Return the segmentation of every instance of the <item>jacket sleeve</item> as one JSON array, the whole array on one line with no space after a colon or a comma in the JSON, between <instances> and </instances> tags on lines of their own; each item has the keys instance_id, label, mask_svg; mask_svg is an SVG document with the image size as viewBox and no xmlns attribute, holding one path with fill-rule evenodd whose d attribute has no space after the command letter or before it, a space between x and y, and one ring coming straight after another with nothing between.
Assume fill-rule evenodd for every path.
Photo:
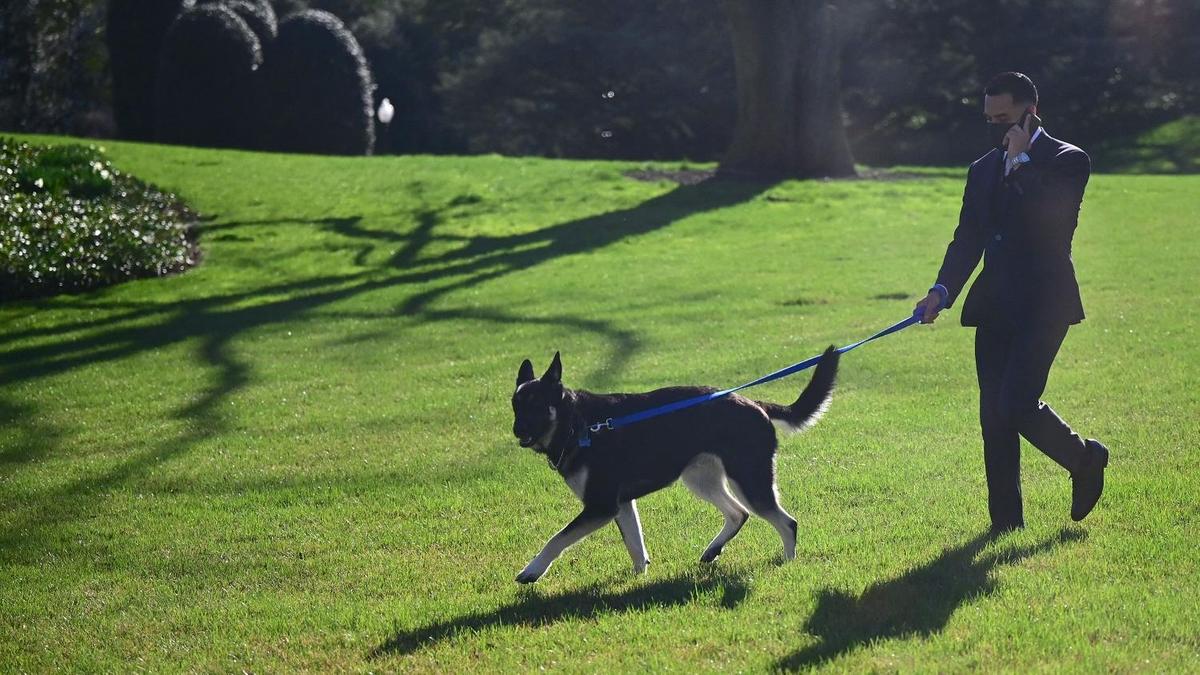
<instances>
[{"instance_id":1,"label":"jacket sleeve","mask_svg":"<svg viewBox=\"0 0 1200 675\"><path fill-rule=\"evenodd\" d=\"M978 211L974 201L977 197L972 187L972 173L977 170L974 164L969 171L960 212L959 223L947 248L942 265L938 273L936 283L942 285L947 291L945 307L952 306L981 258L985 242L981 226L978 220Z\"/></svg>"},{"instance_id":2,"label":"jacket sleeve","mask_svg":"<svg viewBox=\"0 0 1200 675\"><path fill-rule=\"evenodd\" d=\"M1020 219L1028 224L1027 235L1037 256L1062 257L1070 254L1071 244L1086 186L1090 176L1090 158L1085 152L1070 146L1048 160L1031 162L1012 173L1009 178L1010 187L1020 195Z\"/></svg>"}]
</instances>

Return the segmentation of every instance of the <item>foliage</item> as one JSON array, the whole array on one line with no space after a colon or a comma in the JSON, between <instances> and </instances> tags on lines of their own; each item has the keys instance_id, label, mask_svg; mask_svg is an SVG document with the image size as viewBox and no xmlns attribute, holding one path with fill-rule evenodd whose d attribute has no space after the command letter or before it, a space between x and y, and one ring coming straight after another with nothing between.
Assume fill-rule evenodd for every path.
<instances>
[{"instance_id":1,"label":"foliage","mask_svg":"<svg viewBox=\"0 0 1200 675\"><path fill-rule=\"evenodd\" d=\"M156 140L172 143L220 147L249 147L255 136L259 114L254 105L254 72L262 62L262 52L258 39L245 21L229 8L222 5L204 5L185 11L171 26L164 41L156 88Z\"/></svg>"},{"instance_id":2,"label":"foliage","mask_svg":"<svg viewBox=\"0 0 1200 675\"><path fill-rule=\"evenodd\" d=\"M154 105L156 76L164 38L169 28L181 12L191 7L194 0L109 0L107 15L107 43L113 90L113 110L120 135L126 139L151 140L155 133Z\"/></svg>"},{"instance_id":3,"label":"foliage","mask_svg":"<svg viewBox=\"0 0 1200 675\"><path fill-rule=\"evenodd\" d=\"M104 7L95 0L56 0L52 2L32 0L15 0L0 4L0 129L35 129L88 135L111 134L112 122L106 111L110 86L107 70L108 55L104 45Z\"/></svg>"},{"instance_id":4,"label":"foliage","mask_svg":"<svg viewBox=\"0 0 1200 675\"><path fill-rule=\"evenodd\" d=\"M379 94L398 103L397 122L387 132L396 151L489 151L576 156L662 156L716 158L724 151L734 120L733 68L724 14L718 3L598 3L513 0L497 3L401 1L308 0L342 17L362 42L379 79ZM873 164L959 162L972 159L980 152L979 93L985 80L996 71L1013 68L1027 71L1043 89L1048 129L1084 147L1156 125L1200 106L1200 82L1193 65L1200 34L1200 5L1184 0L1065 0L998 3L848 0L838 3L844 33L843 70L844 100L854 156ZM599 98L612 89L614 99Z\"/></svg>"},{"instance_id":5,"label":"foliage","mask_svg":"<svg viewBox=\"0 0 1200 675\"><path fill-rule=\"evenodd\" d=\"M222 5L232 10L247 23L257 36L261 45L266 45L276 37L278 29L277 17L270 3L266 0L199 0L198 5L213 4Z\"/></svg>"},{"instance_id":6,"label":"foliage","mask_svg":"<svg viewBox=\"0 0 1200 675\"><path fill-rule=\"evenodd\" d=\"M464 153L466 148L445 111L438 85L445 65L465 57L475 42L480 26L487 25L502 8L502 3L418 2L384 2L361 8L357 3L320 0L311 6L329 11L343 19L360 44L369 63L377 86L373 100L376 106L386 96L396 105L394 122L377 127L376 153Z\"/></svg>"},{"instance_id":7,"label":"foliage","mask_svg":"<svg viewBox=\"0 0 1200 675\"><path fill-rule=\"evenodd\" d=\"M374 109L372 103L373 83L370 70L359 44L339 19L330 13L318 10L307 10L288 17L280 24L277 38L267 47L264 63L258 75L257 92L265 121L262 135L266 149L295 152L356 155L371 154L374 142Z\"/></svg>"},{"instance_id":8,"label":"foliage","mask_svg":"<svg viewBox=\"0 0 1200 675\"><path fill-rule=\"evenodd\" d=\"M397 106L395 122L379 131L378 152L505 152L553 155L716 158L723 152L734 123L733 65L725 16L718 0L596 3L542 0L276 0L280 17L304 8L324 9L339 17L358 40L379 85L371 104L387 95ZM1048 131L1088 148L1140 133L1200 108L1200 81L1194 64L1200 51L1200 4L1190 0L1016 0L983 4L966 0L838 0L844 34L843 97L854 156L870 164L964 162L982 150L978 97L983 82L997 70L1016 69L1029 73L1042 89ZM0 128L104 134L111 106L119 121L152 112L154 56L129 56L155 48L182 0L112 0L109 35L114 91L109 101L108 60L100 24L106 0L16 1L0 9ZM143 63L140 91L130 99L121 74Z\"/></svg>"},{"instance_id":9,"label":"foliage","mask_svg":"<svg viewBox=\"0 0 1200 675\"><path fill-rule=\"evenodd\" d=\"M1192 115L1170 122L1130 138L1122 138L1100 144L1092 153L1095 170L1107 172L1146 173L1200 173L1200 116Z\"/></svg>"},{"instance_id":10,"label":"foliage","mask_svg":"<svg viewBox=\"0 0 1200 675\"><path fill-rule=\"evenodd\" d=\"M636 157L709 159L718 157L730 140L735 112L735 89L724 17L717 2L676 1L648 3L631 0L604 3L548 0L508 4L495 26L483 27L470 57L446 68L440 87L446 114L471 151L579 157Z\"/></svg>"},{"instance_id":11,"label":"foliage","mask_svg":"<svg viewBox=\"0 0 1200 675\"><path fill-rule=\"evenodd\" d=\"M964 162L985 152L980 93L989 76L1008 69L1029 74L1042 94L1039 110L1049 132L1089 149L1092 145L1152 127L1200 107L1200 80L1194 67L1200 50L1200 4L1189 0L1017 0L1006 2L895 0L884 3L855 0L846 7L847 38L843 74L843 93L855 155L861 161L878 164Z\"/></svg>"},{"instance_id":12,"label":"foliage","mask_svg":"<svg viewBox=\"0 0 1200 675\"><path fill-rule=\"evenodd\" d=\"M141 276L161 275L195 265L195 252L182 225L193 216L173 195L164 193L116 169L95 146L68 145L40 146L0 138L0 247L0 298L7 299L87 289Z\"/></svg>"}]
</instances>

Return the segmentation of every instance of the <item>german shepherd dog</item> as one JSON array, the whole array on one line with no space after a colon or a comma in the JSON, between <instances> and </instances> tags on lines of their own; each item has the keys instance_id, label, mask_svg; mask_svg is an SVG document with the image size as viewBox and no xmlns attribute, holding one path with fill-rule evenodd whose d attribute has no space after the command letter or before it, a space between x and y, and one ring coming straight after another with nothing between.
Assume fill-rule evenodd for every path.
<instances>
[{"instance_id":1,"label":"german shepherd dog","mask_svg":"<svg viewBox=\"0 0 1200 675\"><path fill-rule=\"evenodd\" d=\"M790 406L755 401L735 394L624 427L590 434L590 444L579 445L582 436L589 433L586 425L716 391L705 387L672 387L639 394L596 394L564 387L559 353L540 379L535 379L532 363L527 359L520 366L512 401L515 418L513 432L521 445L543 455L583 503L582 511L549 541L516 578L519 583L535 583L566 549L615 519L637 574L649 565L635 500L680 480L698 497L713 504L724 515L724 526L701 555L701 562L714 562L753 512L768 521L782 537L785 560L794 558L798 523L779 505L775 476L775 455L778 445L773 421L787 431L800 431L816 422L829 404L840 354L831 346L823 355L809 384Z\"/></svg>"}]
</instances>

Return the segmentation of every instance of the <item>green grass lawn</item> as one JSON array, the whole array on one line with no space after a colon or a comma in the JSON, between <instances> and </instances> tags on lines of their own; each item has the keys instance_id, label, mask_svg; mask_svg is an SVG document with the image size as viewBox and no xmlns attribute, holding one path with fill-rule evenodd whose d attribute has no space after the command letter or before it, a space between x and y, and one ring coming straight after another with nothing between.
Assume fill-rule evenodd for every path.
<instances>
[{"instance_id":1,"label":"green grass lawn","mask_svg":"<svg viewBox=\"0 0 1200 675\"><path fill-rule=\"evenodd\" d=\"M783 504L801 521L797 559L781 566L779 538L765 521L753 519L714 567L696 562L721 516L677 486L640 500L651 570L635 578L614 526L572 548L535 587L517 587L512 578L579 506L554 472L512 438L509 399L519 363L528 356L540 372L561 349L568 387L627 392L680 383L734 385L901 320L931 282L957 217L965 169L929 170L895 180L676 184L634 181L621 174L641 164L476 157L319 158L105 143L116 166L181 195L202 213L203 264L186 274L45 300L0 303L0 671L229 671L752 670L817 667L835 670L1180 671L1200 669L1200 489L1196 288L1200 263L1200 176L1095 176L1084 205L1074 254L1089 319L1070 331L1045 396L1080 432L1106 440L1113 452L1104 499L1082 527L1069 522L1070 480L1047 458L1026 445L1024 472L1027 530L989 542L970 330L957 327L957 311L846 355L831 410L816 428L783 441L778 463ZM755 398L790 402L807 378L805 374L750 391Z\"/></svg>"}]
</instances>

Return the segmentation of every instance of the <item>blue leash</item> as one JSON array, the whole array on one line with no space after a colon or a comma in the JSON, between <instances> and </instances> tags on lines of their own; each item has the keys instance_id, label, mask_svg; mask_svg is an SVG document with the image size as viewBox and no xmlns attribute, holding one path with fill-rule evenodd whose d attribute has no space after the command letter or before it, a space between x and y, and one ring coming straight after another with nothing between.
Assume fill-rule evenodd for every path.
<instances>
[{"instance_id":1,"label":"blue leash","mask_svg":"<svg viewBox=\"0 0 1200 675\"><path fill-rule=\"evenodd\" d=\"M716 392L674 402L646 410L616 418L609 418L603 422L589 425L579 439L579 447L589 447L592 443L588 432L595 433L605 430L615 430L632 424L727 396L737 391L776 380L812 367L820 361L822 355L817 355L759 378L746 384ZM835 350L838 354L843 354L870 342L899 331L920 322L920 315L915 311L913 315L882 330L862 340Z\"/></svg>"}]
</instances>

